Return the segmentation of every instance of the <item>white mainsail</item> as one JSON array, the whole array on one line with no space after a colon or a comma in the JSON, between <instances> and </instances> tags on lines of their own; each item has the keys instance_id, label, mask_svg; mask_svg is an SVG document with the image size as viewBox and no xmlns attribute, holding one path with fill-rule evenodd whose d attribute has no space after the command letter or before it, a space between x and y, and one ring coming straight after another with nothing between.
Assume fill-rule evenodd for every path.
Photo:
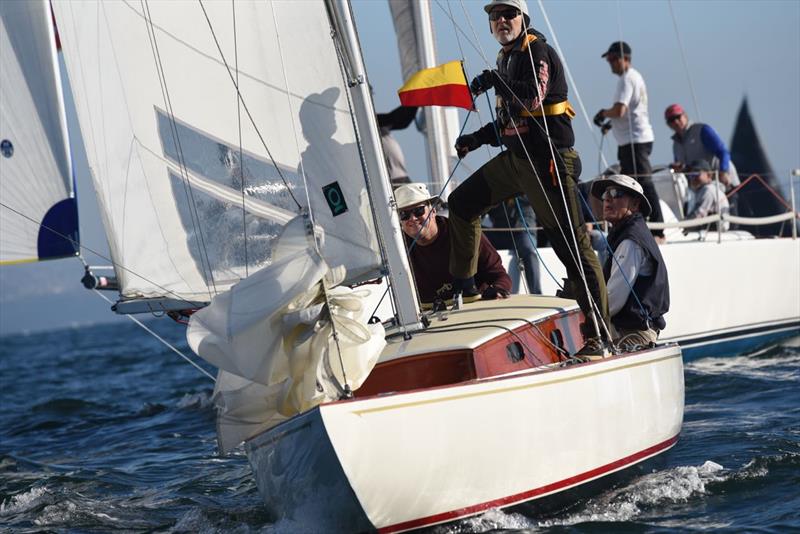
<instances>
[{"instance_id":1,"label":"white mainsail","mask_svg":"<svg viewBox=\"0 0 800 534\"><path fill-rule=\"evenodd\" d=\"M72 165L54 33L48 1L33 0L26 2L0 2L0 178L0 265L72 256L77 253L78 235L77 203L74 197Z\"/></svg>"},{"instance_id":2,"label":"white mainsail","mask_svg":"<svg viewBox=\"0 0 800 534\"><path fill-rule=\"evenodd\" d=\"M332 45L328 15L322 2L299 5L287 2L102 2L78 0L54 3L82 132L113 255L124 298L161 297L205 301L271 262L274 242L288 221L309 207L314 224L324 229L319 251L330 266L344 265L348 282L379 274L381 262L339 60Z\"/></svg>"}]
</instances>

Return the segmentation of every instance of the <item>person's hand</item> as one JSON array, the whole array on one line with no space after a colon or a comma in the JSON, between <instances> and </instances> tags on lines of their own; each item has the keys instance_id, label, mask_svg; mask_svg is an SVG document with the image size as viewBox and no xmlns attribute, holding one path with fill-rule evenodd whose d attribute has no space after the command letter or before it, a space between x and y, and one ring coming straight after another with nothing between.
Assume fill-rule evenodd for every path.
<instances>
[{"instance_id":1,"label":"person's hand","mask_svg":"<svg viewBox=\"0 0 800 534\"><path fill-rule=\"evenodd\" d=\"M606 134L612 129L612 125L610 121L608 121L601 126L601 135L605 135Z\"/></svg>"},{"instance_id":2,"label":"person's hand","mask_svg":"<svg viewBox=\"0 0 800 534\"><path fill-rule=\"evenodd\" d=\"M484 300L504 299L508 297L509 293L504 289L493 286L489 286L482 292L481 297Z\"/></svg>"},{"instance_id":3,"label":"person's hand","mask_svg":"<svg viewBox=\"0 0 800 534\"><path fill-rule=\"evenodd\" d=\"M605 110L601 110L596 113L593 119L593 123L597 126L602 128L606 118L603 114Z\"/></svg>"},{"instance_id":4,"label":"person's hand","mask_svg":"<svg viewBox=\"0 0 800 534\"><path fill-rule=\"evenodd\" d=\"M494 87L496 79L498 78L496 71L492 70L484 70L483 72L474 78L470 84L470 90L475 97L485 92Z\"/></svg>"},{"instance_id":5,"label":"person's hand","mask_svg":"<svg viewBox=\"0 0 800 534\"><path fill-rule=\"evenodd\" d=\"M726 186L730 186L730 177L728 172L726 171L720 171L719 174L719 181Z\"/></svg>"},{"instance_id":6,"label":"person's hand","mask_svg":"<svg viewBox=\"0 0 800 534\"><path fill-rule=\"evenodd\" d=\"M457 138L455 145L455 148L459 159L463 159L468 153L480 147L481 145L474 134L466 134Z\"/></svg>"}]
</instances>

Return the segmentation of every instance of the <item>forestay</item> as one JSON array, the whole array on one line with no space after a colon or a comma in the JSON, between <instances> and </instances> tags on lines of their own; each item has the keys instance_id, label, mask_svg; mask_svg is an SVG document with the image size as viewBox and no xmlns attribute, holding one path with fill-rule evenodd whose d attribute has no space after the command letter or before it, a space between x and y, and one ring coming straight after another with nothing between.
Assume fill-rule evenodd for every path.
<instances>
[{"instance_id":1,"label":"forestay","mask_svg":"<svg viewBox=\"0 0 800 534\"><path fill-rule=\"evenodd\" d=\"M77 205L73 193L73 176L55 41L48 2L44 0L32 0L28 2L0 2L0 129L0 200L4 205L0 210L0 264L27 262L76 255L78 241Z\"/></svg>"},{"instance_id":2,"label":"forestay","mask_svg":"<svg viewBox=\"0 0 800 534\"><path fill-rule=\"evenodd\" d=\"M339 63L332 41L329 19L324 3L256 2L102 2L76 0L54 3L82 132L115 264L124 297L167 297L205 301L271 262L275 241L287 223L307 207L318 229L318 248L327 265L346 267L348 282L375 275L381 267L363 173Z\"/></svg>"}]
</instances>

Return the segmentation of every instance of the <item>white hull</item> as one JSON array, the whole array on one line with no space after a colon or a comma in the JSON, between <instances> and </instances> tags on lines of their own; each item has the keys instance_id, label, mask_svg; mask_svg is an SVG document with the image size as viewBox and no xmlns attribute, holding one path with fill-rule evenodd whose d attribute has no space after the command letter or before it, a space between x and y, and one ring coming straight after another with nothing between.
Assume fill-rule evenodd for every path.
<instances>
[{"instance_id":1,"label":"white hull","mask_svg":"<svg viewBox=\"0 0 800 534\"><path fill-rule=\"evenodd\" d=\"M684 390L681 351L673 345L585 364L529 371L451 386L326 404L260 435L247 443L247 451L266 504L277 516L319 522L328 529L353 531L374 528L390 533L440 523L558 493L628 467L670 448L677 440L683 417Z\"/></svg>"},{"instance_id":2,"label":"white hull","mask_svg":"<svg viewBox=\"0 0 800 534\"><path fill-rule=\"evenodd\" d=\"M749 239L717 243L714 238L703 242L695 241L668 243L660 247L668 269L671 296L670 311L665 317L667 325L659 341L680 343L686 359L712 355L734 355L756 347L770 338L795 335L800 335L800 241L789 238L763 239ZM551 248L540 248L541 259L559 280L567 275ZM542 289L544 294L555 294L557 287L551 277L542 269Z\"/></svg>"}]
</instances>

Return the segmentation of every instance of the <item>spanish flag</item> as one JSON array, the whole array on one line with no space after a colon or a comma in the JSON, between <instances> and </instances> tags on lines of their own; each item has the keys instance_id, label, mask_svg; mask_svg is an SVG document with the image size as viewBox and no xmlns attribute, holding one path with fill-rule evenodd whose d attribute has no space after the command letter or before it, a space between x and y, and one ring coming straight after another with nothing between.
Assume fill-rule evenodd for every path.
<instances>
[{"instance_id":1,"label":"spanish flag","mask_svg":"<svg viewBox=\"0 0 800 534\"><path fill-rule=\"evenodd\" d=\"M452 61L439 66L421 70L410 77L398 91L398 95L403 106L451 106L474 110L473 103L461 61Z\"/></svg>"}]
</instances>

